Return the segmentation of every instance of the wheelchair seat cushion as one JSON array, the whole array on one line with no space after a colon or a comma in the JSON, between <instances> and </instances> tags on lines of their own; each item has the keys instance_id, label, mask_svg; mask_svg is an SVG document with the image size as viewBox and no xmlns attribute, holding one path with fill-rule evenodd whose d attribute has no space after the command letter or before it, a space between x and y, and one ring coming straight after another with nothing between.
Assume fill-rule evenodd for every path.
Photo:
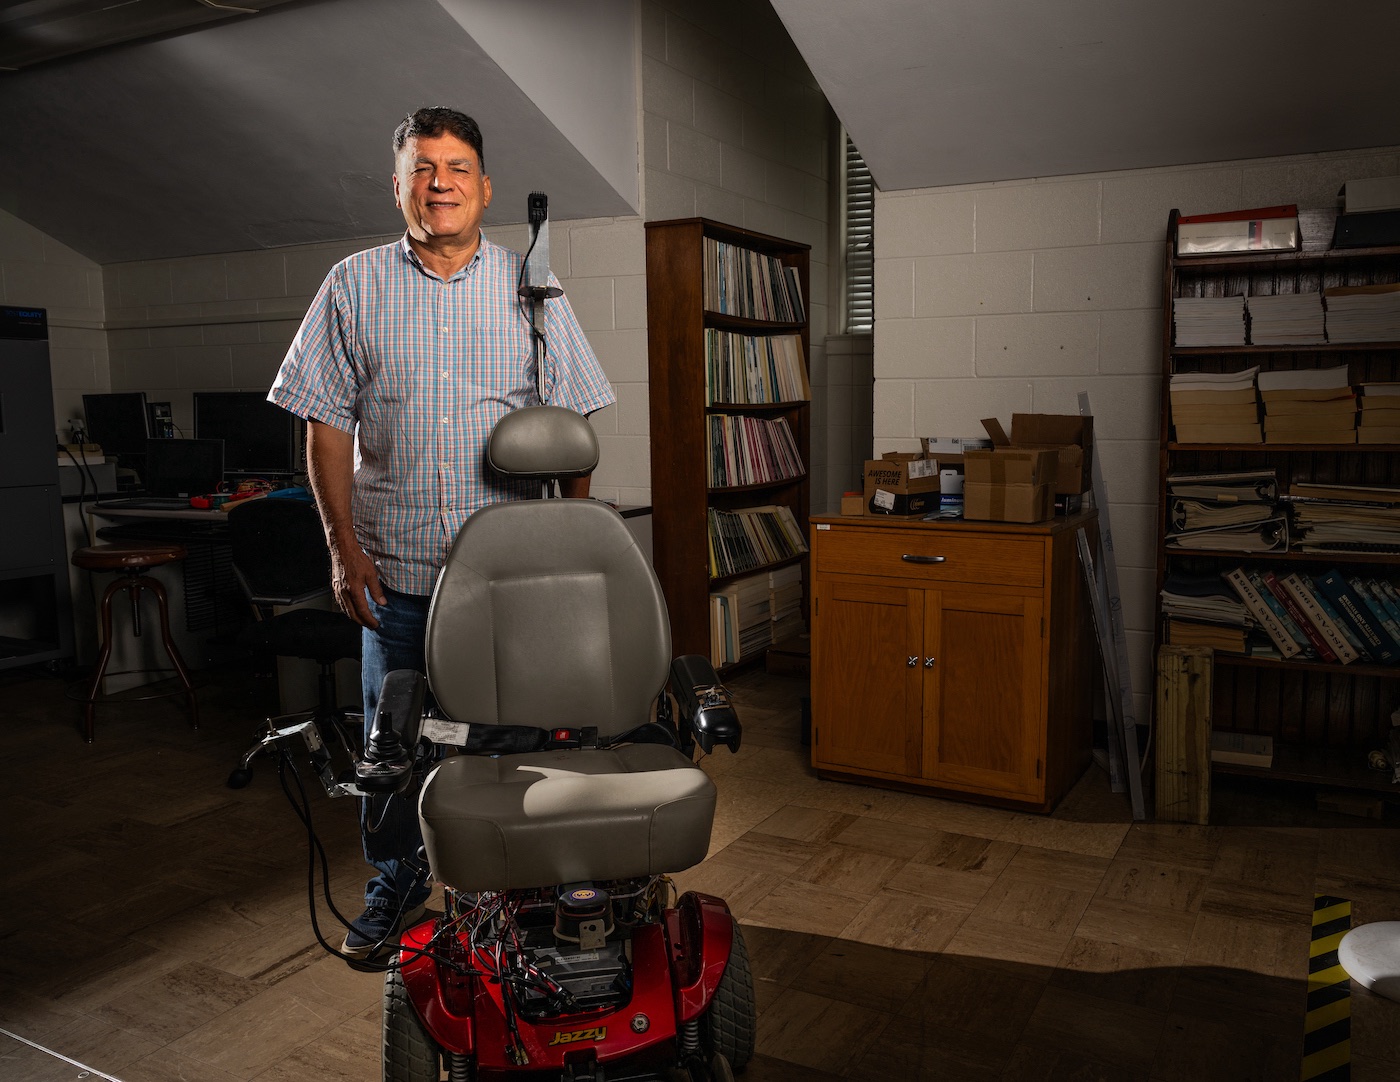
<instances>
[{"instance_id":1,"label":"wheelchair seat cushion","mask_svg":"<svg viewBox=\"0 0 1400 1082\"><path fill-rule=\"evenodd\" d=\"M425 781L418 805L423 838L435 876L444 884L468 892L531 888L588 880L622 879L684 870L702 861L707 853L715 805L715 787L706 774L677 750L657 743L605 749L562 750L493 757L458 755L441 762Z\"/></svg>"}]
</instances>

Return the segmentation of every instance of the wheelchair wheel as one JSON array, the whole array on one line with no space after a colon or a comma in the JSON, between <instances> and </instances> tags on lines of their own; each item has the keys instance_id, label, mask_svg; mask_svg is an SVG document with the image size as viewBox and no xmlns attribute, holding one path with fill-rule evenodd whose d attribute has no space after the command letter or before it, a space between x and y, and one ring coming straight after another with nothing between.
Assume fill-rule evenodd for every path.
<instances>
[{"instance_id":1,"label":"wheelchair wheel","mask_svg":"<svg viewBox=\"0 0 1400 1082\"><path fill-rule=\"evenodd\" d=\"M386 975L383 999L383 1021L382 1050L383 1082L440 1082L440 1051L424 1030L409 997L399 971L390 971Z\"/></svg>"},{"instance_id":2,"label":"wheelchair wheel","mask_svg":"<svg viewBox=\"0 0 1400 1082\"><path fill-rule=\"evenodd\" d=\"M722 1055L735 1073L743 1071L754 1052L756 1012L751 972L746 948L739 924L735 921L733 931L733 940L727 966L706 1013L706 1020L710 1054Z\"/></svg>"}]
</instances>

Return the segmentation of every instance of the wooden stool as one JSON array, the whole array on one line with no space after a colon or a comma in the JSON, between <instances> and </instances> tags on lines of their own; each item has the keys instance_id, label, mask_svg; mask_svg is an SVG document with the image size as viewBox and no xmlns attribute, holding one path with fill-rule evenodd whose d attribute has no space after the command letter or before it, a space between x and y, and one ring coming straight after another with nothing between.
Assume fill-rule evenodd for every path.
<instances>
[{"instance_id":1,"label":"wooden stool","mask_svg":"<svg viewBox=\"0 0 1400 1082\"><path fill-rule=\"evenodd\" d=\"M141 542L124 544L107 544L81 548L73 552L71 559L74 566L95 572L116 571L122 574L107 587L101 602L101 646L96 668L86 699L84 733L87 742L94 742L94 713L100 686L112 651L112 600L117 591L125 590L130 598L133 634L142 635L139 599L143 590L149 590L157 600L162 643L183 686L190 710L192 727L198 729L198 708L193 686L170 633L167 596L162 584L143 573L149 569L182 559L186 556L186 549L178 543Z\"/></svg>"}]
</instances>

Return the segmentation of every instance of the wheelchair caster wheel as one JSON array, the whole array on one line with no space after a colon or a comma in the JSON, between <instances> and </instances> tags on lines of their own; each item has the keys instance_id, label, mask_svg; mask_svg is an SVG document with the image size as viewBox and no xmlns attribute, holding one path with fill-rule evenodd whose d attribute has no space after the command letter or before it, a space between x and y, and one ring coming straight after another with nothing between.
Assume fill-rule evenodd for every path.
<instances>
[{"instance_id":1,"label":"wheelchair caster wheel","mask_svg":"<svg viewBox=\"0 0 1400 1082\"><path fill-rule=\"evenodd\" d=\"M227 787L233 789L241 789L246 787L250 784L253 774L252 769L240 767L230 772L226 782Z\"/></svg>"}]
</instances>

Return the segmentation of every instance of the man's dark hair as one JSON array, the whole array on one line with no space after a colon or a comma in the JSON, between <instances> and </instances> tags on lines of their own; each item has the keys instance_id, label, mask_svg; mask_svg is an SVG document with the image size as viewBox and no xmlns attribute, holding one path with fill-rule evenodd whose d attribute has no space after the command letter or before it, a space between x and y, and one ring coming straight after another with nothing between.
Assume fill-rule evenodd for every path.
<instances>
[{"instance_id":1,"label":"man's dark hair","mask_svg":"<svg viewBox=\"0 0 1400 1082\"><path fill-rule=\"evenodd\" d=\"M473 118L459 111L445 107L423 107L406 116L394 131L392 145L396 157L411 137L437 137L447 133L472 147L478 157L480 165L484 169L483 139L479 126Z\"/></svg>"}]
</instances>

